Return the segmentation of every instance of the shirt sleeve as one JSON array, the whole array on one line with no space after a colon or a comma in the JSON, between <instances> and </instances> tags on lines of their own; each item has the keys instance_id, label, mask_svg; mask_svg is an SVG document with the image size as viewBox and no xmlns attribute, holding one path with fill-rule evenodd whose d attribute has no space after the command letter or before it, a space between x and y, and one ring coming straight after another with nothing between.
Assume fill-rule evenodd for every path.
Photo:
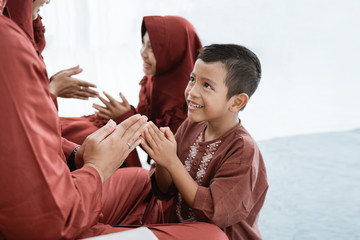
<instances>
[{"instance_id":1,"label":"shirt sleeve","mask_svg":"<svg viewBox=\"0 0 360 240\"><path fill-rule=\"evenodd\" d=\"M98 222L101 206L102 183L98 173L93 167L85 167L70 173L65 161L57 114L48 89L48 80L45 65L37 55L32 45L20 28L11 21L0 15L0 85L0 111L5 117L0 117L0 176L0 204L1 208L0 215L1 222L0 231L3 237L9 239L73 239Z\"/></svg>"},{"instance_id":2,"label":"shirt sleeve","mask_svg":"<svg viewBox=\"0 0 360 240\"><path fill-rule=\"evenodd\" d=\"M198 221L210 222L215 224L221 228L227 227L239 222L246 218L250 213L253 207L262 199L261 196L266 193L268 185L266 179L266 173L262 170L259 171L259 154L258 149L248 148L245 152L243 147L234 150L223 162L220 168L216 171L215 176L211 180L209 187L199 186L196 196L193 209Z\"/></svg>"},{"instance_id":3,"label":"shirt sleeve","mask_svg":"<svg viewBox=\"0 0 360 240\"><path fill-rule=\"evenodd\" d=\"M116 124L120 124L121 122L134 115L138 112L136 110L132 105L131 108L128 112L125 113L121 116L116 119L113 120L116 122Z\"/></svg>"},{"instance_id":4,"label":"shirt sleeve","mask_svg":"<svg viewBox=\"0 0 360 240\"><path fill-rule=\"evenodd\" d=\"M149 172L150 178L151 178L152 190L154 194L157 198L161 200L168 201L177 193L177 190L175 184L173 183L170 185L169 190L167 193L163 193L159 188L157 184L156 177L155 178L156 163L153 163Z\"/></svg>"},{"instance_id":5,"label":"shirt sleeve","mask_svg":"<svg viewBox=\"0 0 360 240\"><path fill-rule=\"evenodd\" d=\"M68 140L62 137L62 139L61 137L63 151L65 155L66 160L67 159L69 159L70 155L71 155L75 148L79 147L79 145Z\"/></svg>"}]
</instances>

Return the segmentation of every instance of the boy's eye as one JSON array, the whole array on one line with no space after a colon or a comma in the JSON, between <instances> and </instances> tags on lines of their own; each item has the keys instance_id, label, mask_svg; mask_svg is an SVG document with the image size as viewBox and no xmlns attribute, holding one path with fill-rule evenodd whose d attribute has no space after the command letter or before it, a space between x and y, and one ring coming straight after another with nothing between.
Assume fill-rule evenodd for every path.
<instances>
[{"instance_id":1,"label":"boy's eye","mask_svg":"<svg viewBox=\"0 0 360 240\"><path fill-rule=\"evenodd\" d=\"M204 85L205 88L212 89L211 85L205 82Z\"/></svg>"},{"instance_id":2,"label":"boy's eye","mask_svg":"<svg viewBox=\"0 0 360 240\"><path fill-rule=\"evenodd\" d=\"M189 82L195 82L195 78L194 77L190 77Z\"/></svg>"}]
</instances>

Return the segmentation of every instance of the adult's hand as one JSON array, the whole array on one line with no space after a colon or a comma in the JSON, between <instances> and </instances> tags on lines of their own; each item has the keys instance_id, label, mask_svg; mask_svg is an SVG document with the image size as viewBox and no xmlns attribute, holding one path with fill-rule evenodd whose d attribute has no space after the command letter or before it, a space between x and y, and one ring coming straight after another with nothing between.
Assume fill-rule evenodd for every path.
<instances>
[{"instance_id":1,"label":"adult's hand","mask_svg":"<svg viewBox=\"0 0 360 240\"><path fill-rule=\"evenodd\" d=\"M127 119L117 126L114 121L110 120L106 125L87 137L82 145L76 154L83 157L77 161L84 162L84 166L93 166L99 173L103 182L111 176L122 164L130 152L134 150L141 142L140 136L145 130L147 126L146 124L147 118L146 116L141 116L138 114Z\"/></svg>"},{"instance_id":2,"label":"adult's hand","mask_svg":"<svg viewBox=\"0 0 360 240\"><path fill-rule=\"evenodd\" d=\"M97 104L93 104L93 107L99 111L94 113L99 117L106 119L112 119L114 120L121 116L125 113L131 110L131 106L130 105L122 93L120 91L120 98L122 99L122 103L113 98L112 96L105 92L103 92L104 94L108 99L108 100L100 96L97 97L104 103L105 107L101 106Z\"/></svg>"},{"instance_id":3,"label":"adult's hand","mask_svg":"<svg viewBox=\"0 0 360 240\"><path fill-rule=\"evenodd\" d=\"M98 97L98 92L90 88L91 87L96 88L96 85L91 83L74 78L72 76L80 73L84 70L77 66L67 69L60 71L52 76L50 79L50 92L58 97L67 98L73 98L85 100L88 100L89 97Z\"/></svg>"}]
</instances>

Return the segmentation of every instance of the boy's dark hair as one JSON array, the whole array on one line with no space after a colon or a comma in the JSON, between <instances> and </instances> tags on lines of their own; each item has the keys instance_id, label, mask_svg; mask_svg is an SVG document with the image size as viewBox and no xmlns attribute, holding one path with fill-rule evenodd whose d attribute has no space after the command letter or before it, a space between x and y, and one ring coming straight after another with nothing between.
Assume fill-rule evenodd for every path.
<instances>
[{"instance_id":1,"label":"boy's dark hair","mask_svg":"<svg viewBox=\"0 0 360 240\"><path fill-rule=\"evenodd\" d=\"M227 98L229 99L236 94L245 93L250 97L256 90L261 78L261 65L259 60L253 52L246 48L240 45L232 44L214 44L207 46L203 47L199 54L198 59L200 59L206 63L210 63L219 61L224 64L227 71L227 76L225 82L228 89Z\"/></svg>"}]
</instances>

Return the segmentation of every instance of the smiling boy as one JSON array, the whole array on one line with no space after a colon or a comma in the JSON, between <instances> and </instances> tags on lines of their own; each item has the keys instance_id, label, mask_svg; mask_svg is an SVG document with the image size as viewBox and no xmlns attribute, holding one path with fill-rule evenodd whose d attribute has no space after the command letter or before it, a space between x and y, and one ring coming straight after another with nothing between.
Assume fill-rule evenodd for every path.
<instances>
[{"instance_id":1,"label":"smiling boy","mask_svg":"<svg viewBox=\"0 0 360 240\"><path fill-rule=\"evenodd\" d=\"M243 46L228 44L215 44L203 48L198 57L185 92L185 96L188 106L188 118L180 127L174 137L169 128L157 129L153 123L149 123L142 146L155 161L155 169L151 171L153 188L159 198L168 199L175 195L170 222L190 222L197 221L213 223L222 229L230 239L262 239L257 225L259 213L263 205L268 187L265 165L258 147L250 135L243 126L238 116L239 111L243 109L259 84L261 76L261 65L255 54Z\"/></svg>"}]
</instances>

